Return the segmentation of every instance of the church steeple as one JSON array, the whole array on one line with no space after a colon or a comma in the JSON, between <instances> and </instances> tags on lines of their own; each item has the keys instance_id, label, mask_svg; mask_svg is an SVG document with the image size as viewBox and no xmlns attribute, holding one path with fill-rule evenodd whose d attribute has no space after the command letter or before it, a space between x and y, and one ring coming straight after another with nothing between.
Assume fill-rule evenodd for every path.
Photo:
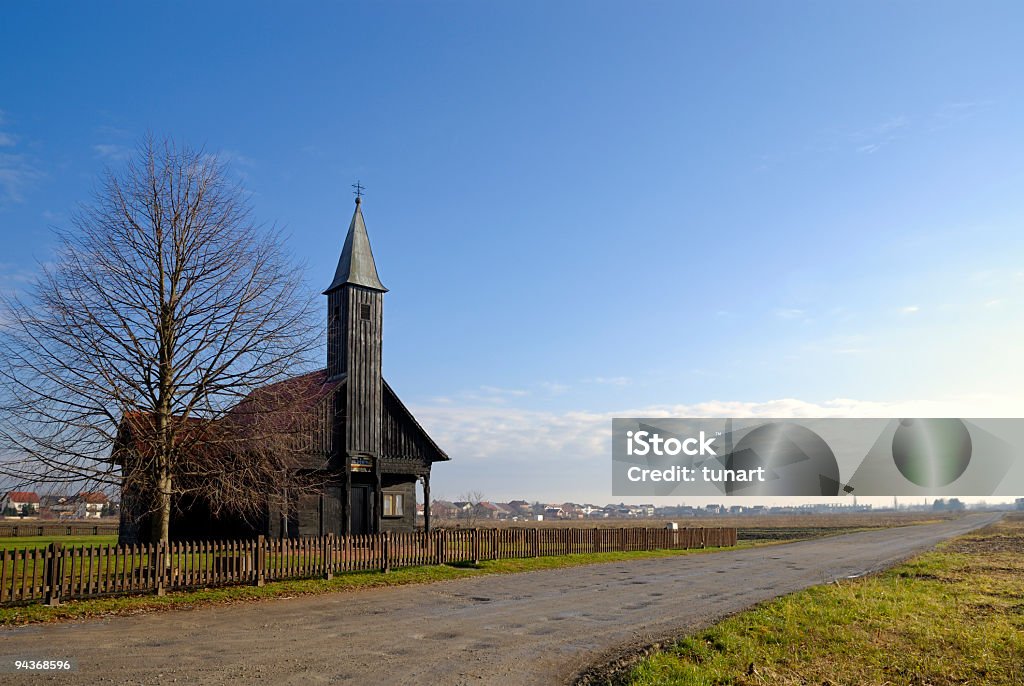
<instances>
[{"instance_id":1,"label":"church steeple","mask_svg":"<svg viewBox=\"0 0 1024 686\"><path fill-rule=\"evenodd\" d=\"M379 279L361 209L361 198L357 197L355 210L349 228L333 281L324 292L325 296L348 283L383 292L388 292Z\"/></svg>"},{"instance_id":2,"label":"church steeple","mask_svg":"<svg viewBox=\"0 0 1024 686\"><path fill-rule=\"evenodd\" d=\"M357 196L356 205L334 279L326 291L328 310L327 373L330 380L345 379L344 404L344 438L340 453L351 458L378 458L380 453L382 405L382 353L383 297L387 290L380 282L372 254L361 209L361 199Z\"/></svg>"}]
</instances>

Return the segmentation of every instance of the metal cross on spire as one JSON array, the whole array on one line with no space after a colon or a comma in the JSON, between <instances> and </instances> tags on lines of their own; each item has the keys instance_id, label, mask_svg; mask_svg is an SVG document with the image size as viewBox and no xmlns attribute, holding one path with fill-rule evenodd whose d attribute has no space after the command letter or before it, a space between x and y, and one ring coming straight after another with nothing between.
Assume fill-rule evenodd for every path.
<instances>
[{"instance_id":1,"label":"metal cross on spire","mask_svg":"<svg viewBox=\"0 0 1024 686\"><path fill-rule=\"evenodd\" d=\"M352 184L352 188L355 188L354 193L356 196L356 202L359 203L363 194L365 187L357 180L356 184Z\"/></svg>"}]
</instances>

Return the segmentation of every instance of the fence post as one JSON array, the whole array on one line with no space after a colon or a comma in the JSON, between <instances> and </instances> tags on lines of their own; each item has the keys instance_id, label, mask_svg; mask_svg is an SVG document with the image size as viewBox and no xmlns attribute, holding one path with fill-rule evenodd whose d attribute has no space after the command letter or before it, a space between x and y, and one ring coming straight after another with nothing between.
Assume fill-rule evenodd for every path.
<instances>
[{"instance_id":1,"label":"fence post","mask_svg":"<svg viewBox=\"0 0 1024 686\"><path fill-rule=\"evenodd\" d=\"M47 588L45 599L46 604L52 607L60 605L61 588L63 583L62 544L58 542L52 542L47 552L47 556L44 560L44 579L46 580Z\"/></svg>"},{"instance_id":2,"label":"fence post","mask_svg":"<svg viewBox=\"0 0 1024 686\"><path fill-rule=\"evenodd\" d=\"M265 584L265 568L266 564L265 545L265 536L259 535L256 541L256 548L254 552L254 559L255 585L262 588Z\"/></svg>"},{"instance_id":3,"label":"fence post","mask_svg":"<svg viewBox=\"0 0 1024 686\"><path fill-rule=\"evenodd\" d=\"M166 593L165 584L165 576L166 572L165 565L167 541L161 541L154 551L155 562L154 569L156 580L156 594L163 597Z\"/></svg>"},{"instance_id":4,"label":"fence post","mask_svg":"<svg viewBox=\"0 0 1024 686\"><path fill-rule=\"evenodd\" d=\"M540 530L537 526L532 529L533 534L532 541L532 551L534 557L540 557L540 549L539 532Z\"/></svg>"},{"instance_id":5,"label":"fence post","mask_svg":"<svg viewBox=\"0 0 1024 686\"><path fill-rule=\"evenodd\" d=\"M478 566L480 559L480 549L481 545L480 536L480 530L475 526L472 531L472 542L473 564Z\"/></svg>"},{"instance_id":6,"label":"fence post","mask_svg":"<svg viewBox=\"0 0 1024 686\"><path fill-rule=\"evenodd\" d=\"M324 568L324 579L331 580L333 576L335 542L334 534L327 534L324 538L323 546Z\"/></svg>"},{"instance_id":7,"label":"fence post","mask_svg":"<svg viewBox=\"0 0 1024 686\"><path fill-rule=\"evenodd\" d=\"M391 541L390 532L383 532L383 539L382 562L382 569L383 573L388 573L391 571L390 562L390 545Z\"/></svg>"}]
</instances>

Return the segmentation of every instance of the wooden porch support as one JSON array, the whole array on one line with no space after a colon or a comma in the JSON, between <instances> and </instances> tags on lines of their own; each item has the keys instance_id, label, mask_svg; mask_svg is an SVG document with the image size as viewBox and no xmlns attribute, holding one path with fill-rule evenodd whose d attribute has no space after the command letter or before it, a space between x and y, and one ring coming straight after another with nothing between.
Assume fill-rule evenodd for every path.
<instances>
[{"instance_id":1,"label":"wooden porch support","mask_svg":"<svg viewBox=\"0 0 1024 686\"><path fill-rule=\"evenodd\" d=\"M428 472L423 477L424 507L424 531L429 534L430 530L431 505L430 486L430 476Z\"/></svg>"},{"instance_id":2,"label":"wooden porch support","mask_svg":"<svg viewBox=\"0 0 1024 686\"><path fill-rule=\"evenodd\" d=\"M372 509L372 524L371 531L374 533L381 533L382 529L383 513L383 499L382 476L379 456L373 456L375 484L374 502Z\"/></svg>"},{"instance_id":3,"label":"wooden porch support","mask_svg":"<svg viewBox=\"0 0 1024 686\"><path fill-rule=\"evenodd\" d=\"M345 489L343 506L342 525L343 533L347 536L352 534L352 509L351 505L352 493L351 459L348 455L344 455L345 463L345 482L344 489Z\"/></svg>"}]
</instances>

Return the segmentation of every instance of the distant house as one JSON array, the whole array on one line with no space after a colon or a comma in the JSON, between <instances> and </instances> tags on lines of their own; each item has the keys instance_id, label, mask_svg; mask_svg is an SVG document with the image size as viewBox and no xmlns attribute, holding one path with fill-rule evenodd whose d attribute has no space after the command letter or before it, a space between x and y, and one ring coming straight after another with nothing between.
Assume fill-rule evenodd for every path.
<instances>
[{"instance_id":1,"label":"distant house","mask_svg":"<svg viewBox=\"0 0 1024 686\"><path fill-rule=\"evenodd\" d=\"M566 517L562 507L558 505L548 505L544 510L543 514L545 518L556 519L560 519Z\"/></svg>"},{"instance_id":2,"label":"distant house","mask_svg":"<svg viewBox=\"0 0 1024 686\"><path fill-rule=\"evenodd\" d=\"M498 519L501 510L496 504L485 501L477 504L474 509L477 517L483 519Z\"/></svg>"},{"instance_id":3,"label":"distant house","mask_svg":"<svg viewBox=\"0 0 1024 686\"><path fill-rule=\"evenodd\" d=\"M108 504L108 499L105 494L98 492L82 492L75 499L75 516L80 519L97 519L101 517L104 507Z\"/></svg>"},{"instance_id":4,"label":"distant house","mask_svg":"<svg viewBox=\"0 0 1024 686\"><path fill-rule=\"evenodd\" d=\"M512 520L517 517L517 512L511 508L507 503L493 503L496 509L495 517L499 520L505 521L508 520Z\"/></svg>"},{"instance_id":5,"label":"distant house","mask_svg":"<svg viewBox=\"0 0 1024 686\"><path fill-rule=\"evenodd\" d=\"M442 500L434 500L431 504L431 512L440 520L451 519L457 517L460 510L454 503Z\"/></svg>"},{"instance_id":6,"label":"distant house","mask_svg":"<svg viewBox=\"0 0 1024 686\"><path fill-rule=\"evenodd\" d=\"M0 512L9 512L12 510L17 514L21 514L26 511L32 514L38 513L40 508L40 498L35 492L15 491L10 491L5 493L2 499L0 499Z\"/></svg>"},{"instance_id":7,"label":"distant house","mask_svg":"<svg viewBox=\"0 0 1024 686\"><path fill-rule=\"evenodd\" d=\"M583 519L584 515L580 505L572 502L567 502L562 504L563 516L564 518L573 519Z\"/></svg>"},{"instance_id":8,"label":"distant house","mask_svg":"<svg viewBox=\"0 0 1024 686\"><path fill-rule=\"evenodd\" d=\"M62 519L72 518L76 516L77 503L73 495L62 494L46 494L41 497L41 512L44 516L55 517Z\"/></svg>"}]
</instances>

